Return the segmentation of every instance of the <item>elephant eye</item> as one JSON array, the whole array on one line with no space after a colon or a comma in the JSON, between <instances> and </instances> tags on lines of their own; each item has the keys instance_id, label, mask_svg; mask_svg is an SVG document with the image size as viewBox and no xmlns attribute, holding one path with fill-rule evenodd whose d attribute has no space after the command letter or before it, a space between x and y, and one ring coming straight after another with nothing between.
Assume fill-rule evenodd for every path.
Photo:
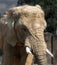
<instances>
[{"instance_id":1,"label":"elephant eye","mask_svg":"<svg viewBox=\"0 0 57 65\"><path fill-rule=\"evenodd\" d=\"M27 31L26 28L22 28L22 30L26 32Z\"/></svg>"},{"instance_id":2,"label":"elephant eye","mask_svg":"<svg viewBox=\"0 0 57 65\"><path fill-rule=\"evenodd\" d=\"M21 30L25 32L29 30L24 26L23 27L22 25Z\"/></svg>"},{"instance_id":3,"label":"elephant eye","mask_svg":"<svg viewBox=\"0 0 57 65\"><path fill-rule=\"evenodd\" d=\"M30 34L29 30L26 26L22 25L21 27L21 31L26 34Z\"/></svg>"}]
</instances>

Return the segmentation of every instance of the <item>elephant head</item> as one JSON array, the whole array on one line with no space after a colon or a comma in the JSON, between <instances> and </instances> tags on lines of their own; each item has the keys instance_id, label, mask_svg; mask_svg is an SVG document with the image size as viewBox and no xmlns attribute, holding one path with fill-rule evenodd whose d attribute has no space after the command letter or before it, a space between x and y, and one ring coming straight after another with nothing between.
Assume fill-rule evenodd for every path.
<instances>
[{"instance_id":1,"label":"elephant head","mask_svg":"<svg viewBox=\"0 0 57 65\"><path fill-rule=\"evenodd\" d=\"M46 65L47 61L46 54L46 48L47 48L44 38L44 30L46 27L47 26L46 23L44 16L44 13L41 7L39 5L33 6L25 5L21 6L12 8L8 11L7 10L6 15L3 16L7 18L7 22L4 23L7 25L8 29L7 33L8 31L6 38L7 42L13 46L15 46L17 41L18 41L18 40L22 42L22 46L23 44L26 48L27 47L31 48L32 53L36 55L37 61L39 65Z\"/></svg>"}]
</instances>

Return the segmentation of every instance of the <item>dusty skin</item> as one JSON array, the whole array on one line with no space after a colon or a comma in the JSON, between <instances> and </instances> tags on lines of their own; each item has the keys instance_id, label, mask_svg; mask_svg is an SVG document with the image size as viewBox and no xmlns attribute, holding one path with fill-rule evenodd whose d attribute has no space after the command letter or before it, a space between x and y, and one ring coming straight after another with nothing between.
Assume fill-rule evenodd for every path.
<instances>
[{"instance_id":1,"label":"dusty skin","mask_svg":"<svg viewBox=\"0 0 57 65\"><path fill-rule=\"evenodd\" d=\"M42 9L39 5L32 6L26 5L22 5L24 6L14 7L8 10L5 14L5 16L4 14L0 21L0 25L1 23L3 28L4 26L4 31L7 31L2 33L4 33L3 35L4 39L3 48L3 60L2 65L32 65L32 63L33 55L35 54L37 58L38 65L46 65L47 61L46 54L46 46L47 48L44 38L44 29L45 29L47 25L44 17L44 13ZM26 47L28 46L30 48L32 53L31 54L27 54L26 51Z\"/></svg>"}]
</instances>

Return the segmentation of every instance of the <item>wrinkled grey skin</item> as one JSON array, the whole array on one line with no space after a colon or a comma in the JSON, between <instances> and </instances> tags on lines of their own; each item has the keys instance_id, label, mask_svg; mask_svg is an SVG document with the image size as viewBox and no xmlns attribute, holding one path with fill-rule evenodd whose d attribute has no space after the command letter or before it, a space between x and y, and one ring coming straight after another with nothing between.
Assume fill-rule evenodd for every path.
<instances>
[{"instance_id":1,"label":"wrinkled grey skin","mask_svg":"<svg viewBox=\"0 0 57 65\"><path fill-rule=\"evenodd\" d=\"M23 45L26 47L27 46L31 48L33 54L35 54L37 59L38 65L46 65L47 61L46 54L46 44L44 38L44 30L46 26L46 23L43 15L42 19L40 16L40 20L38 20L40 24L40 28L34 27L35 25L34 26L35 22L37 24L39 23L35 20L32 20L37 17L30 16L33 14L31 14L27 16L29 17L25 16L25 15L23 12L21 16L21 13L20 12L14 13L15 11L15 9L10 9L12 10L8 10L11 12L8 12L12 14L7 18L7 21L11 22L11 26L9 26L10 23L5 24L7 27L7 33L5 39L6 43L9 43L4 45L4 46L8 46L6 48L8 47L9 49L8 44L14 47L16 44L18 40L22 42L22 46ZM28 17L27 18L25 19L24 17ZM33 17L32 18L32 19L29 18ZM9 51L9 50L10 49L6 50ZM14 54L10 55L13 56L13 55ZM2 64L5 65L7 64ZM23 18L23 14L24 16ZM11 52L13 52L12 50ZM26 20L27 19L27 22Z\"/></svg>"}]
</instances>

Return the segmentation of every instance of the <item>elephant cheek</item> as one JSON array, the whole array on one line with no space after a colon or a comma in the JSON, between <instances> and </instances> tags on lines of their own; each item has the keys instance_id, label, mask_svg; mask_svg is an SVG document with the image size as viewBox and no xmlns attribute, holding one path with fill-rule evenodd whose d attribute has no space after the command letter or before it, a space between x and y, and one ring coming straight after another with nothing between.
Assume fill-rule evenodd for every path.
<instances>
[{"instance_id":1,"label":"elephant cheek","mask_svg":"<svg viewBox=\"0 0 57 65\"><path fill-rule=\"evenodd\" d=\"M10 31L10 29L8 29L7 34L5 38L5 39L7 42L8 43L12 46L14 47L16 45L17 41L15 33L13 27Z\"/></svg>"}]
</instances>

